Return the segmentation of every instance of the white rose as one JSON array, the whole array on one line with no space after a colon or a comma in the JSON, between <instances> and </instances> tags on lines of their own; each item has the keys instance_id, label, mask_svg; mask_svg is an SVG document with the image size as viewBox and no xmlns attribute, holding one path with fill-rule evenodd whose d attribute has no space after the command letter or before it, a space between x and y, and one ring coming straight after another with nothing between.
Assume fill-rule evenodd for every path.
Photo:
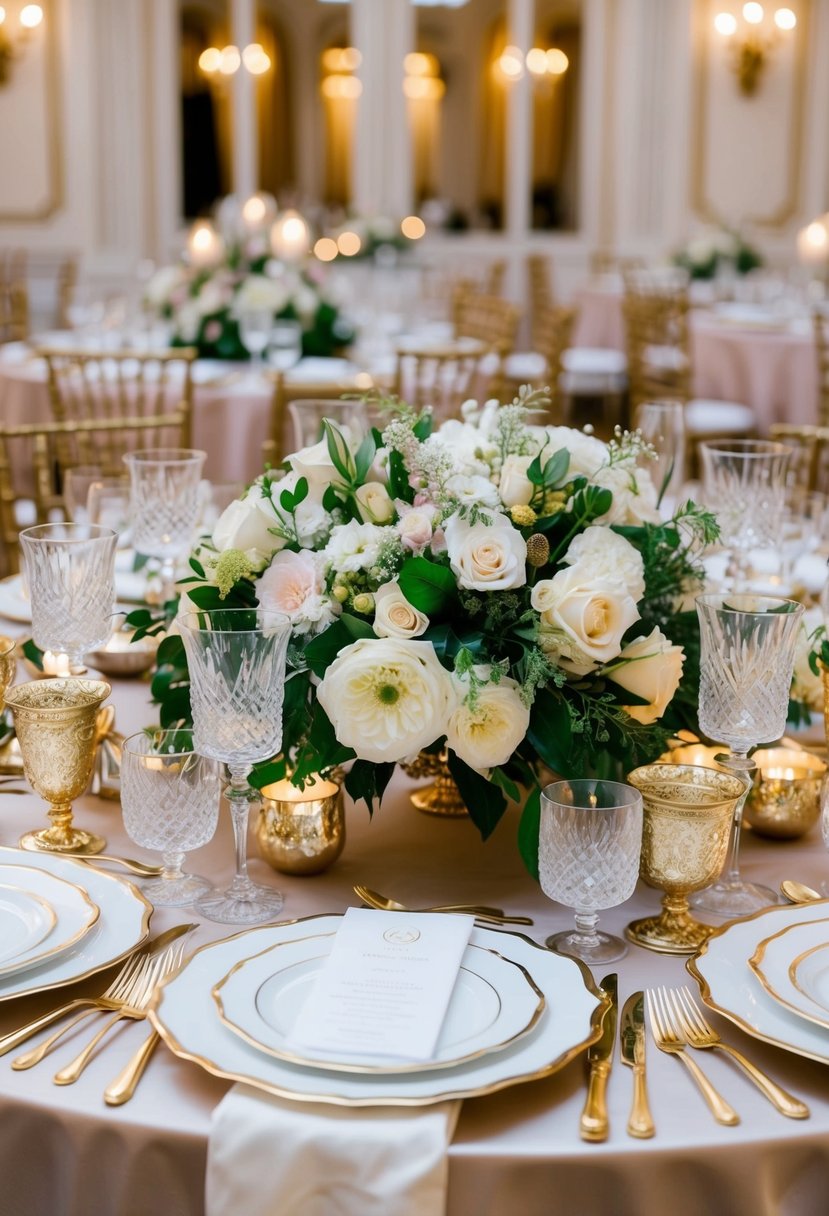
<instances>
[{"instance_id":1,"label":"white rose","mask_svg":"<svg viewBox=\"0 0 829 1216\"><path fill-rule=\"evenodd\" d=\"M361 639L344 648L327 670L317 690L318 699L332 723L338 742L353 749L359 757L376 763L397 762L413 755L445 734L450 711L454 706L454 690L450 675L440 664L430 643L390 638Z\"/></svg>"},{"instance_id":2,"label":"white rose","mask_svg":"<svg viewBox=\"0 0 829 1216\"><path fill-rule=\"evenodd\" d=\"M600 663L606 663L618 656L623 634L640 616L634 600L620 582L597 579L586 565L576 565L560 571L550 580L544 580L533 588L530 602L541 614L539 643L546 652L559 655L563 665L582 675Z\"/></svg>"},{"instance_id":3,"label":"white rose","mask_svg":"<svg viewBox=\"0 0 829 1216\"><path fill-rule=\"evenodd\" d=\"M508 455L505 459L501 469L499 485L499 492L501 500L506 506L511 507L517 505L529 505L534 493L535 488L526 475L533 458L529 456Z\"/></svg>"},{"instance_id":4,"label":"white rose","mask_svg":"<svg viewBox=\"0 0 829 1216\"><path fill-rule=\"evenodd\" d=\"M380 524L389 523L395 516L395 506L385 486L378 482L367 482L356 490L355 494L361 518L365 522Z\"/></svg>"},{"instance_id":5,"label":"white rose","mask_svg":"<svg viewBox=\"0 0 829 1216\"><path fill-rule=\"evenodd\" d=\"M572 541L563 559L567 565L581 564L589 567L597 579L610 581L615 580L626 586L629 593L636 602L640 601L645 593L644 562L640 552L627 540L607 527L595 525L589 527Z\"/></svg>"},{"instance_id":6,"label":"white rose","mask_svg":"<svg viewBox=\"0 0 829 1216\"><path fill-rule=\"evenodd\" d=\"M486 591L508 590L523 586L526 581L526 544L522 536L503 515L497 514L489 525L479 522L474 525L457 515L452 515L443 527L452 570L461 587L473 590Z\"/></svg>"},{"instance_id":7,"label":"white rose","mask_svg":"<svg viewBox=\"0 0 829 1216\"><path fill-rule=\"evenodd\" d=\"M657 493L649 471L639 468L631 461L601 468L592 477L594 484L612 490L613 500L610 510L598 519L596 523L639 525L643 523L659 523L661 518L656 507Z\"/></svg>"},{"instance_id":8,"label":"white rose","mask_svg":"<svg viewBox=\"0 0 829 1216\"><path fill-rule=\"evenodd\" d=\"M290 619L294 631L299 634L317 633L326 628L342 608L325 594L320 558L304 549L300 552L282 551L277 554L257 584L258 603L264 608L282 613Z\"/></svg>"},{"instance_id":9,"label":"white rose","mask_svg":"<svg viewBox=\"0 0 829 1216\"><path fill-rule=\"evenodd\" d=\"M627 713L638 722L648 726L661 717L679 686L684 662L684 648L673 644L657 627L647 637L636 639L623 648L619 656L619 665L607 672L608 678L627 691L646 700L649 704L641 704L625 707Z\"/></svg>"},{"instance_id":10,"label":"white rose","mask_svg":"<svg viewBox=\"0 0 829 1216\"><path fill-rule=\"evenodd\" d=\"M280 524L271 501L263 496L259 484L254 484L243 498L231 502L219 518L213 530L212 541L215 548L220 552L230 549L238 549L249 554L253 552L265 556L283 548L286 542L284 538L271 531Z\"/></svg>"},{"instance_id":11,"label":"white rose","mask_svg":"<svg viewBox=\"0 0 829 1216\"><path fill-rule=\"evenodd\" d=\"M473 706L462 699L450 715L447 730L447 746L463 761L472 768L481 771L506 763L524 738L529 726L530 712L520 697L518 682L504 676L497 684L489 683L478 689ZM469 690L461 681L455 680L460 698Z\"/></svg>"},{"instance_id":12,"label":"white rose","mask_svg":"<svg viewBox=\"0 0 829 1216\"><path fill-rule=\"evenodd\" d=\"M315 444L305 447L287 457L287 462L292 471L306 478L310 485L325 486L341 480L339 475L330 457L327 440L324 438Z\"/></svg>"},{"instance_id":13,"label":"white rose","mask_svg":"<svg viewBox=\"0 0 829 1216\"><path fill-rule=\"evenodd\" d=\"M404 595L397 582L393 581L380 586L375 593L375 615L373 626L375 633L382 637L411 638L421 635L429 627L429 618L411 605Z\"/></svg>"},{"instance_id":14,"label":"white rose","mask_svg":"<svg viewBox=\"0 0 829 1216\"><path fill-rule=\"evenodd\" d=\"M416 553L421 553L432 539L433 529L433 522L436 508L432 506L425 506L420 508L416 507L405 510L396 526L403 547Z\"/></svg>"}]
</instances>

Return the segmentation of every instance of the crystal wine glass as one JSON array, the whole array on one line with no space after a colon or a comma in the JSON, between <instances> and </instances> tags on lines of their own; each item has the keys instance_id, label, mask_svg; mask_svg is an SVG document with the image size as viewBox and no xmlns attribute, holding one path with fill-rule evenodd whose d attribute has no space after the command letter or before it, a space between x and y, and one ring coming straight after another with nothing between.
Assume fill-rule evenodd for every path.
<instances>
[{"instance_id":1,"label":"crystal wine glass","mask_svg":"<svg viewBox=\"0 0 829 1216\"><path fill-rule=\"evenodd\" d=\"M281 614L256 608L236 608L187 613L179 621L190 673L194 747L200 754L228 764L231 780L225 791L231 810L236 850L236 873L228 890L207 896L198 902L198 910L209 919L230 924L249 924L273 918L282 906L282 895L275 889L256 886L247 875L246 845L249 808L261 805L261 795L247 783L253 763L273 757L280 751L282 736L281 718L285 675L285 661L291 621Z\"/></svg>"},{"instance_id":2,"label":"crystal wine glass","mask_svg":"<svg viewBox=\"0 0 829 1216\"><path fill-rule=\"evenodd\" d=\"M292 422L296 451L314 445L323 438L323 420L328 419L353 440L359 442L368 430L368 419L364 403L358 399L331 398L327 399L301 399L288 401L288 413Z\"/></svg>"},{"instance_id":3,"label":"crystal wine glass","mask_svg":"<svg viewBox=\"0 0 829 1216\"><path fill-rule=\"evenodd\" d=\"M221 792L220 767L216 761L198 754L193 749L191 731L182 728L139 732L126 739L121 750L121 803L125 828L131 840L141 847L162 851L163 869L160 877L143 885L144 894L157 906L178 906L190 903L213 888L208 879L182 871L185 854L209 842L216 830Z\"/></svg>"},{"instance_id":4,"label":"crystal wine glass","mask_svg":"<svg viewBox=\"0 0 829 1216\"><path fill-rule=\"evenodd\" d=\"M150 448L127 454L123 458L129 470L131 482L131 512L134 547L138 553L160 559L164 601L175 598L175 578L176 562L186 556L190 549L201 509L200 484L206 453L201 450L169 448Z\"/></svg>"},{"instance_id":5,"label":"crystal wine glass","mask_svg":"<svg viewBox=\"0 0 829 1216\"><path fill-rule=\"evenodd\" d=\"M301 358L302 350L302 327L299 321L289 320L277 320L273 325L270 332L267 350L268 365L277 371L285 372L295 365Z\"/></svg>"},{"instance_id":6,"label":"crystal wine glass","mask_svg":"<svg viewBox=\"0 0 829 1216\"><path fill-rule=\"evenodd\" d=\"M25 562L32 613L32 638L39 648L68 656L69 670L83 670L83 661L86 654L105 645L112 633L115 598L114 567L118 535L111 529L95 525L68 523L53 523L34 526L21 532L19 539Z\"/></svg>"},{"instance_id":7,"label":"crystal wine glass","mask_svg":"<svg viewBox=\"0 0 829 1216\"><path fill-rule=\"evenodd\" d=\"M624 940L597 930L598 912L625 902L634 891L638 877L643 823L643 802L641 793L625 783L591 779L577 779L554 782L542 790L539 849L539 878L545 895L575 909L575 929L561 932L547 939L546 945L558 953L574 956L589 964L602 964L624 957L628 948Z\"/></svg>"},{"instance_id":8,"label":"crystal wine glass","mask_svg":"<svg viewBox=\"0 0 829 1216\"><path fill-rule=\"evenodd\" d=\"M263 361L263 354L269 343L273 322L273 315L270 309L244 309L238 317L239 334L242 342L251 357L251 367L254 372L258 372L262 369Z\"/></svg>"},{"instance_id":9,"label":"crystal wine glass","mask_svg":"<svg viewBox=\"0 0 829 1216\"><path fill-rule=\"evenodd\" d=\"M674 506L677 494L684 482L685 436L684 407L680 401L655 401L641 403L636 410L634 425L654 451L657 459L648 462L650 474L657 490L657 505L661 506L664 500L666 508Z\"/></svg>"},{"instance_id":10,"label":"crystal wine glass","mask_svg":"<svg viewBox=\"0 0 829 1216\"><path fill-rule=\"evenodd\" d=\"M692 898L693 906L724 915L740 916L777 902L773 890L743 881L739 870L739 845L743 806L757 765L747 754L754 746L779 740L785 729L795 647L804 606L794 601L774 596L705 594L696 598L700 630L701 652L699 700L699 726L707 737L729 745L730 753L717 755L717 762L745 780L745 793L736 802L728 854L721 879Z\"/></svg>"}]
</instances>

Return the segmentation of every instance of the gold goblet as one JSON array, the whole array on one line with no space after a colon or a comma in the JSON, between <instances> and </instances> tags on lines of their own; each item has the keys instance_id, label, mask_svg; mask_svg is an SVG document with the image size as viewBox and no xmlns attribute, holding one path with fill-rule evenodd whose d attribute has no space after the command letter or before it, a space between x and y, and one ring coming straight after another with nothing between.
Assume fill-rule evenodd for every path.
<instances>
[{"instance_id":1,"label":"gold goblet","mask_svg":"<svg viewBox=\"0 0 829 1216\"><path fill-rule=\"evenodd\" d=\"M72 800L83 792L89 783L94 763L98 710L111 691L109 683L79 678L56 678L38 680L14 686L7 694L6 703L12 711L16 733L22 754L25 776L36 792L50 804L49 816L52 827L25 833L19 843L24 849L93 854L100 852L107 842L101 837L72 825Z\"/></svg>"},{"instance_id":2,"label":"gold goblet","mask_svg":"<svg viewBox=\"0 0 829 1216\"><path fill-rule=\"evenodd\" d=\"M16 672L16 664L15 641L5 635L0 635L0 710L7 690L14 679Z\"/></svg>"},{"instance_id":3,"label":"gold goblet","mask_svg":"<svg viewBox=\"0 0 829 1216\"><path fill-rule=\"evenodd\" d=\"M696 921L689 913L688 895L708 885L719 875L725 860L735 804L745 791L745 784L740 778L721 770L689 765L657 763L638 768L628 775L627 781L642 793L644 814L640 875L645 882L664 891L661 914L630 923L625 930L626 936L638 945L661 952L680 954L695 952L712 932L712 927Z\"/></svg>"}]
</instances>

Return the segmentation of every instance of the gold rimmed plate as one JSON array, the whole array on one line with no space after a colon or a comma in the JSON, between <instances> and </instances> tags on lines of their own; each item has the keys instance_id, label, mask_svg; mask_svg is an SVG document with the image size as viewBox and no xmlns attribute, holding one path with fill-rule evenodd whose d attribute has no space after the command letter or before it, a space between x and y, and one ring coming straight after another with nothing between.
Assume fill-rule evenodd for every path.
<instances>
[{"instance_id":1,"label":"gold rimmed plate","mask_svg":"<svg viewBox=\"0 0 829 1216\"><path fill-rule=\"evenodd\" d=\"M791 925L760 942L749 963L766 991L777 1001L809 1021L829 1030L829 969L829 918Z\"/></svg>"},{"instance_id":2,"label":"gold rimmed plate","mask_svg":"<svg viewBox=\"0 0 829 1216\"><path fill-rule=\"evenodd\" d=\"M754 1037L815 1060L829 1064L829 1038L824 1027L803 1017L777 999L764 985L754 969L748 964L761 944L789 927L825 920L829 917L829 901L820 901L807 905L773 906L739 920L732 921L715 930L696 956L686 963L687 970L697 980L703 1002Z\"/></svg>"},{"instance_id":3,"label":"gold rimmed plate","mask_svg":"<svg viewBox=\"0 0 829 1216\"><path fill-rule=\"evenodd\" d=\"M249 959L241 960L212 990L222 1023L260 1051L295 1064L343 1072L388 1074L413 1073L456 1065L508 1046L532 1029L543 1011L545 998L524 966L489 948L473 945L467 946L432 1061L420 1061L383 1059L377 1055L335 1056L326 1053L300 1052L290 1046L291 1031L302 1005L334 945L334 932L276 944Z\"/></svg>"},{"instance_id":4,"label":"gold rimmed plate","mask_svg":"<svg viewBox=\"0 0 829 1216\"><path fill-rule=\"evenodd\" d=\"M32 968L41 966L73 948L88 933L99 918L100 910L83 888L60 877L28 865L0 865L0 884L5 895L15 892L37 899L46 915L46 931L39 930L37 936L24 950L0 963L0 979L17 975Z\"/></svg>"},{"instance_id":5,"label":"gold rimmed plate","mask_svg":"<svg viewBox=\"0 0 829 1216\"><path fill-rule=\"evenodd\" d=\"M588 970L571 959L549 952L521 934L474 928L470 944L493 950L528 970L545 999L545 1006L533 1029L503 1049L462 1063L423 1072L393 1074L351 1073L301 1065L269 1056L224 1026L211 996L214 987L237 963L281 943L308 937L310 933L335 933L342 917L327 915L247 930L196 950L179 973L162 984L150 1010L150 1019L169 1047L180 1057L193 1060L211 1073L233 1081L242 1081L274 1095L302 1102L322 1102L345 1106L421 1106L453 1098L477 1096L553 1074L598 1038L608 999L597 989Z\"/></svg>"},{"instance_id":6,"label":"gold rimmed plate","mask_svg":"<svg viewBox=\"0 0 829 1216\"><path fill-rule=\"evenodd\" d=\"M33 891L0 882L0 974L4 968L15 965L15 960L35 947L50 934L57 921L57 916L49 903Z\"/></svg>"}]
</instances>

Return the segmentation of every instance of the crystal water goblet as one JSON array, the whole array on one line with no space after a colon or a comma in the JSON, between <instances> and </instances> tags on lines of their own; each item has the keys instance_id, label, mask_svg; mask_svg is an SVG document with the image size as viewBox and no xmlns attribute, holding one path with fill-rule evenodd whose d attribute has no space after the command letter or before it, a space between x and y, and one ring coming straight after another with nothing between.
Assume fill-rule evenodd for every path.
<instances>
[{"instance_id":1,"label":"crystal water goblet","mask_svg":"<svg viewBox=\"0 0 829 1216\"><path fill-rule=\"evenodd\" d=\"M191 547L201 508L200 483L206 453L200 450L172 448L149 448L126 454L123 458L130 473L130 506L134 548L140 554L161 560L162 597L166 601L175 598L175 579L176 563L187 555Z\"/></svg>"},{"instance_id":2,"label":"crystal water goblet","mask_svg":"<svg viewBox=\"0 0 829 1216\"><path fill-rule=\"evenodd\" d=\"M118 537L114 530L95 525L68 523L41 524L24 530L18 535L26 568L32 614L32 637L39 649L68 655L69 670L83 670L84 655L105 645L112 633L115 607L114 564Z\"/></svg>"},{"instance_id":3,"label":"crystal water goblet","mask_svg":"<svg viewBox=\"0 0 829 1216\"><path fill-rule=\"evenodd\" d=\"M112 528L118 535L118 547L122 549L131 545L130 517L130 477L125 475L101 476L91 481L88 488L86 507L88 522Z\"/></svg>"},{"instance_id":4,"label":"crystal water goblet","mask_svg":"<svg viewBox=\"0 0 829 1216\"><path fill-rule=\"evenodd\" d=\"M193 751L192 731L184 729L163 729L135 733L122 744L120 777L121 802L125 831L135 844L162 852L163 871L160 877L143 884L143 892L156 906L178 906L192 903L213 888L207 878L184 872L182 867L186 853L205 845L211 840L217 827L221 789L221 774L218 762Z\"/></svg>"},{"instance_id":5,"label":"crystal water goblet","mask_svg":"<svg viewBox=\"0 0 829 1216\"><path fill-rule=\"evenodd\" d=\"M690 900L693 906L724 915L741 916L778 902L772 889L743 881L739 867L739 846L743 809L757 766L747 754L755 745L777 741L785 730L796 643L804 609L800 603L780 597L750 594L736 595L707 594L696 597L701 647L699 701L699 726L704 736L728 745L730 752L716 756L717 763L743 779L746 790L736 803L723 877Z\"/></svg>"},{"instance_id":6,"label":"crystal water goblet","mask_svg":"<svg viewBox=\"0 0 829 1216\"><path fill-rule=\"evenodd\" d=\"M699 446L702 464L704 501L716 515L721 533L721 542L729 556L726 578L728 589L744 590L749 579L752 551L769 550L775 554L779 551L780 531L785 495L785 476L791 450L783 444L767 440L728 440L702 442Z\"/></svg>"},{"instance_id":7,"label":"crystal water goblet","mask_svg":"<svg viewBox=\"0 0 829 1216\"><path fill-rule=\"evenodd\" d=\"M323 438L323 421L328 419L353 441L359 442L368 430L368 419L364 403L358 399L331 398L327 399L301 399L289 401L287 408L293 426L295 449L299 450L314 445Z\"/></svg>"},{"instance_id":8,"label":"crystal water goblet","mask_svg":"<svg viewBox=\"0 0 829 1216\"><path fill-rule=\"evenodd\" d=\"M273 315L270 309L255 309L244 309L239 315L238 320L239 334L242 342L251 357L251 367L254 372L259 372L263 365L263 355L269 343L273 322Z\"/></svg>"},{"instance_id":9,"label":"crystal water goblet","mask_svg":"<svg viewBox=\"0 0 829 1216\"><path fill-rule=\"evenodd\" d=\"M65 468L63 475L63 498L66 515L71 522L80 523L89 523L88 508L88 494L90 486L103 477L103 469L96 465L84 465Z\"/></svg>"},{"instance_id":10,"label":"crystal water goblet","mask_svg":"<svg viewBox=\"0 0 829 1216\"><path fill-rule=\"evenodd\" d=\"M656 459L647 461L647 466L657 490L657 506L661 507L664 500L666 509L674 506L678 492L684 481L685 449L685 432L684 409L682 402L666 400L641 403L636 410L634 426L653 450Z\"/></svg>"},{"instance_id":11,"label":"crystal water goblet","mask_svg":"<svg viewBox=\"0 0 829 1216\"><path fill-rule=\"evenodd\" d=\"M282 895L274 889L255 885L247 874L247 827L250 808L261 806L261 794L247 782L254 762L270 759L280 751L282 739L281 716L284 690L286 653L290 634L290 621L285 615L257 608L238 608L186 613L179 622L190 673L194 747L200 754L227 764L232 779L224 792L231 810L236 852L236 873L228 889L198 900L198 910L209 919L228 924L249 924L271 919L282 907Z\"/></svg>"},{"instance_id":12,"label":"crystal water goblet","mask_svg":"<svg viewBox=\"0 0 829 1216\"><path fill-rule=\"evenodd\" d=\"M289 370L300 360L302 352L302 327L299 321L287 320L276 320L271 328L267 348L267 360L270 367L277 371L283 372Z\"/></svg>"},{"instance_id":13,"label":"crystal water goblet","mask_svg":"<svg viewBox=\"0 0 829 1216\"><path fill-rule=\"evenodd\" d=\"M629 948L621 938L597 930L598 912L625 902L633 893L638 878L643 825L643 798L639 791L624 783L592 779L575 779L553 782L542 791L539 844L539 876L542 889L548 897L575 909L575 928L550 936L545 944L557 953L573 956L591 965L609 962L623 957Z\"/></svg>"}]
</instances>

